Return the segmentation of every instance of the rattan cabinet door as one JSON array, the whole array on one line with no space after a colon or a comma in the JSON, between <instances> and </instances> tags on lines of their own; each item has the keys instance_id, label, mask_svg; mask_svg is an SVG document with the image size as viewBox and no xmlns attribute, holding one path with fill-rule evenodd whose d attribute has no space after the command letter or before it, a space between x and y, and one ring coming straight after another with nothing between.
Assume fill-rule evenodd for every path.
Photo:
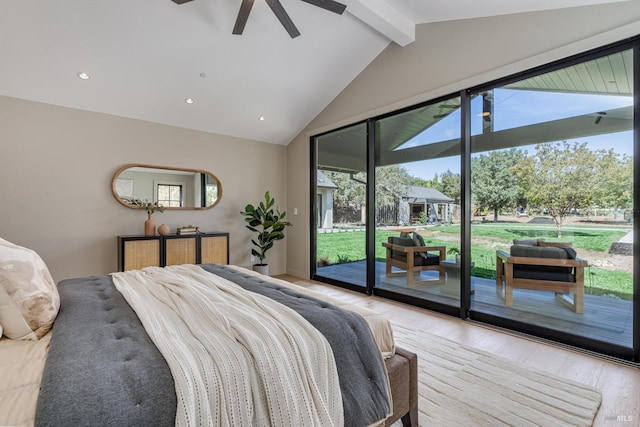
<instances>
[{"instance_id":1,"label":"rattan cabinet door","mask_svg":"<svg viewBox=\"0 0 640 427\"><path fill-rule=\"evenodd\" d=\"M224 264L228 264L228 235L209 236L203 235L201 238L201 263L205 264L209 263Z\"/></svg>"},{"instance_id":2,"label":"rattan cabinet door","mask_svg":"<svg viewBox=\"0 0 640 427\"><path fill-rule=\"evenodd\" d=\"M194 264L197 262L197 243L196 236L185 237L167 238L165 241L166 261L165 265Z\"/></svg>"},{"instance_id":3,"label":"rattan cabinet door","mask_svg":"<svg viewBox=\"0 0 640 427\"><path fill-rule=\"evenodd\" d=\"M124 271L140 269L152 266L161 266L160 245L160 239L147 239L145 240L128 240L122 242L122 251L120 271Z\"/></svg>"}]
</instances>

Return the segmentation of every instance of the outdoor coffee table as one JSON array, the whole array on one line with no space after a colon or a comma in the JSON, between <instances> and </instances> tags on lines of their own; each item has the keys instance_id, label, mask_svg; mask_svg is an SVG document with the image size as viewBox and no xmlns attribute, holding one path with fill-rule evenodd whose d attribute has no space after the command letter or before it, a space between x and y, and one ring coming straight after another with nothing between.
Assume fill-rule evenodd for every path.
<instances>
[{"instance_id":1,"label":"outdoor coffee table","mask_svg":"<svg viewBox=\"0 0 640 427\"><path fill-rule=\"evenodd\" d=\"M454 260L444 260L439 264L444 268L446 275L445 283L442 288L440 292L448 296L460 298L460 272L462 264L463 263L457 262ZM475 265L473 261L471 263L471 269ZM471 290L471 294L475 293L473 287Z\"/></svg>"},{"instance_id":2,"label":"outdoor coffee table","mask_svg":"<svg viewBox=\"0 0 640 427\"><path fill-rule=\"evenodd\" d=\"M399 227L395 228L389 228L389 231L395 231L400 233L400 237L408 237L410 233L415 231L417 227Z\"/></svg>"}]
</instances>

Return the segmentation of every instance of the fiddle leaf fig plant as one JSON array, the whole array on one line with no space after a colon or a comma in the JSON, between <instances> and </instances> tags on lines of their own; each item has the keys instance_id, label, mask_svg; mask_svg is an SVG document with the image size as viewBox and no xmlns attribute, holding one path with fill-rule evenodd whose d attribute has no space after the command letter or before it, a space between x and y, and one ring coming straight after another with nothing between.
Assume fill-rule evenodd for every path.
<instances>
[{"instance_id":1,"label":"fiddle leaf fig plant","mask_svg":"<svg viewBox=\"0 0 640 427\"><path fill-rule=\"evenodd\" d=\"M283 239L285 236L284 231L287 226L293 226L290 222L283 220L286 216L286 212L280 210L279 206L275 205L275 199L271 197L268 191L265 194L265 200L260 202L257 206L251 204L247 204L244 211L240 212L244 217L245 222L247 222L246 228L258 234L256 238L251 240L252 244L257 248L252 248L252 255L260 259L260 265L265 265L264 260L266 256L266 252L273 247L275 241Z\"/></svg>"}]
</instances>

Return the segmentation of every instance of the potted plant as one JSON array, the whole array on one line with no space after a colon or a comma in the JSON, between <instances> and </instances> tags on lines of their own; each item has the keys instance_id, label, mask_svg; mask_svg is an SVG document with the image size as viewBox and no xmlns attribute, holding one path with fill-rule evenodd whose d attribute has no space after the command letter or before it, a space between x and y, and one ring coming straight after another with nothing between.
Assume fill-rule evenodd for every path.
<instances>
[{"instance_id":1,"label":"potted plant","mask_svg":"<svg viewBox=\"0 0 640 427\"><path fill-rule=\"evenodd\" d=\"M456 263L459 263L461 259L460 251L459 248L455 247L451 247L447 252L449 254L455 254L455 259Z\"/></svg>"},{"instance_id":2,"label":"potted plant","mask_svg":"<svg viewBox=\"0 0 640 427\"><path fill-rule=\"evenodd\" d=\"M161 213L165 210L164 206L160 205L156 202L149 202L146 198L145 200L137 199L133 199L128 202L132 205L146 210L148 216L145 222L145 236L155 236L155 222L152 217L152 214L157 211Z\"/></svg>"},{"instance_id":3,"label":"potted plant","mask_svg":"<svg viewBox=\"0 0 640 427\"><path fill-rule=\"evenodd\" d=\"M257 233L257 238L250 240L256 248L252 248L251 254L259 259L259 263L253 266L254 271L269 275L268 266L264 261L266 257L266 252L273 247L275 241L285 238L284 229L292 224L285 220L286 212L280 211L280 207L275 205L275 199L271 197L268 191L265 194L265 200L255 207L251 204L247 204L244 211L240 213L248 224L246 228Z\"/></svg>"}]
</instances>

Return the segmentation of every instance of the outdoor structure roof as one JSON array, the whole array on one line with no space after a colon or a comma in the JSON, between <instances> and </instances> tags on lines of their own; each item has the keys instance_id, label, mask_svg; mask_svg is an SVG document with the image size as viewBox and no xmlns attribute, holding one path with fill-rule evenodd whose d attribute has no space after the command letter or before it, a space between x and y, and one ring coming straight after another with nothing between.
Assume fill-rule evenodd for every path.
<instances>
[{"instance_id":1,"label":"outdoor structure roof","mask_svg":"<svg viewBox=\"0 0 640 427\"><path fill-rule=\"evenodd\" d=\"M496 131L489 131L473 136L473 152L479 152L556 141L566 140L629 130L633 129L633 106L605 109L584 114ZM505 85L500 89L617 96L630 97L633 93L633 71L631 51L623 51ZM460 154L460 139L456 138L418 146L403 148L404 144L460 109L460 99L456 97L447 102L429 105L385 118L379 122L377 136L379 141L378 166L398 164L421 160L450 157ZM366 141L366 128L363 123L322 136L318 149L319 165L353 171L364 171L365 165L363 147Z\"/></svg>"},{"instance_id":2,"label":"outdoor structure roof","mask_svg":"<svg viewBox=\"0 0 640 427\"><path fill-rule=\"evenodd\" d=\"M453 200L439 191L431 187L415 186L407 186L404 192L400 196L405 199L410 203L451 203Z\"/></svg>"},{"instance_id":3,"label":"outdoor structure roof","mask_svg":"<svg viewBox=\"0 0 640 427\"><path fill-rule=\"evenodd\" d=\"M317 188L337 189L338 187L337 185L330 180L329 180L327 176L319 170L317 172Z\"/></svg>"}]
</instances>

